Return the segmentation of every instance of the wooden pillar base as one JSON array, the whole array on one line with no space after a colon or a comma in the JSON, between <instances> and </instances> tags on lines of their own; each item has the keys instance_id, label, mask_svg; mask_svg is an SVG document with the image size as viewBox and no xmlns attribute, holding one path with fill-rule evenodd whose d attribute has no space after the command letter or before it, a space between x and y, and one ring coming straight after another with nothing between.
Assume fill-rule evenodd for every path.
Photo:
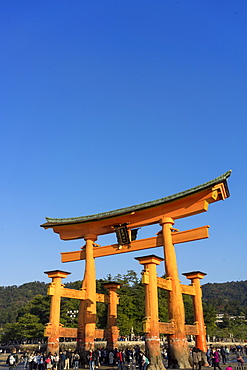
<instances>
[{"instance_id":1,"label":"wooden pillar base","mask_svg":"<svg viewBox=\"0 0 247 370\"><path fill-rule=\"evenodd\" d=\"M108 350L113 350L118 347L119 330L117 326L113 326L109 328L106 333L107 347Z\"/></svg>"},{"instance_id":2,"label":"wooden pillar base","mask_svg":"<svg viewBox=\"0 0 247 370\"><path fill-rule=\"evenodd\" d=\"M150 370L165 370L162 359L160 351L160 339L158 335L158 337L146 335L145 344L146 353L148 360L149 358L150 363L147 368Z\"/></svg>"},{"instance_id":3,"label":"wooden pillar base","mask_svg":"<svg viewBox=\"0 0 247 370\"><path fill-rule=\"evenodd\" d=\"M168 338L169 348L169 355L168 353L169 360L168 365L172 367L178 365L180 369L181 368L189 368L192 366L191 365L189 361L190 356L188 344L187 339L181 338L183 339L179 339L178 337L169 336Z\"/></svg>"},{"instance_id":4,"label":"wooden pillar base","mask_svg":"<svg viewBox=\"0 0 247 370\"><path fill-rule=\"evenodd\" d=\"M93 350L94 348L94 338L95 336L90 333L90 329L94 329L94 323L92 326L93 328L90 328L90 324L85 324L83 328L81 328L78 330L77 347L78 351L86 351Z\"/></svg>"},{"instance_id":5,"label":"wooden pillar base","mask_svg":"<svg viewBox=\"0 0 247 370\"><path fill-rule=\"evenodd\" d=\"M53 333L48 337L47 344L47 353L50 353L54 355L55 353L59 354L59 334L57 333ZM46 328L47 328L49 324L48 324Z\"/></svg>"}]
</instances>

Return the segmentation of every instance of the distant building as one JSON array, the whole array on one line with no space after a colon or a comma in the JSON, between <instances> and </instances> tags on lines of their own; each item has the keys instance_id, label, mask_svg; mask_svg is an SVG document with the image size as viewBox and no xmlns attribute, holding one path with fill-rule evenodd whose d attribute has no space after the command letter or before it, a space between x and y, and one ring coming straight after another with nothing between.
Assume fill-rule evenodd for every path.
<instances>
[{"instance_id":1,"label":"distant building","mask_svg":"<svg viewBox=\"0 0 247 370\"><path fill-rule=\"evenodd\" d=\"M223 322L224 316L225 316L230 320L234 320L238 318L238 319L242 319L242 320L246 321L246 319L245 315L236 316L232 316L225 314L221 313L217 313L219 314L216 314L216 319L215 323L217 324Z\"/></svg>"}]
</instances>

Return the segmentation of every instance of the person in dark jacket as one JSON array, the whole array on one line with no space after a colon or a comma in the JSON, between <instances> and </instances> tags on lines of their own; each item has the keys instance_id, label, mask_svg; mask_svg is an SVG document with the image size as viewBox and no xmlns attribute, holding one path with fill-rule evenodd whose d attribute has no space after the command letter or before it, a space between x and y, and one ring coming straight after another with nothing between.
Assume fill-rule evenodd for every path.
<instances>
[{"instance_id":1,"label":"person in dark jacket","mask_svg":"<svg viewBox=\"0 0 247 370\"><path fill-rule=\"evenodd\" d=\"M9 369L13 369L17 367L19 360L18 356L16 352L16 349L14 348L11 353L8 357L6 361L6 363L9 367Z\"/></svg>"}]
</instances>

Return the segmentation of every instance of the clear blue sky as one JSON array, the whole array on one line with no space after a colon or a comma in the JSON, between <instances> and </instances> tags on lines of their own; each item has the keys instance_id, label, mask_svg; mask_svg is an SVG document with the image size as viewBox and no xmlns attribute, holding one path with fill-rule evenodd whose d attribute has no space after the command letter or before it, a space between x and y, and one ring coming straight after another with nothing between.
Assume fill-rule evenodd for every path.
<instances>
[{"instance_id":1,"label":"clear blue sky","mask_svg":"<svg viewBox=\"0 0 247 370\"><path fill-rule=\"evenodd\" d=\"M64 264L60 263L60 252L79 250L84 241L63 242L50 230L45 230L38 225L45 223L45 216L58 218L82 216L124 207L164 197L206 182L232 169L229 185L231 196L225 201L212 204L207 213L177 221L175 227L182 230L210 224L210 238L206 240L176 245L179 273L200 270L208 274L203 282L218 282L247 280L246 215L245 209L247 204L246 190L247 46L247 1L199 0L134 0L37 1L1 0L0 5L0 81L1 163L0 286L17 285L32 281L49 281L43 271L61 269L72 273L65 281L74 281L83 278L84 265L82 261ZM126 273L130 268L140 272L142 268L133 257L153 253L162 256L162 249L97 259L97 278ZM159 226L140 230L140 237L155 236ZM99 244L106 245L115 241L113 236L98 239ZM160 275L164 273L163 266L159 270Z\"/></svg>"}]
</instances>

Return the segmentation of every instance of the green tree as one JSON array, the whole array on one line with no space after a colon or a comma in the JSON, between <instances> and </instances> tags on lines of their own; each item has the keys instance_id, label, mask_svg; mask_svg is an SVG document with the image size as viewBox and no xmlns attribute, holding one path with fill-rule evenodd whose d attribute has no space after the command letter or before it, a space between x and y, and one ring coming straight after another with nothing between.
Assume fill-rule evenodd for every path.
<instances>
[{"instance_id":1,"label":"green tree","mask_svg":"<svg viewBox=\"0 0 247 370\"><path fill-rule=\"evenodd\" d=\"M168 322L169 318L168 311L168 293L166 290L159 288L158 289L158 310L159 320L162 322Z\"/></svg>"},{"instance_id":2,"label":"green tree","mask_svg":"<svg viewBox=\"0 0 247 370\"><path fill-rule=\"evenodd\" d=\"M4 332L2 336L2 341L5 342L17 340L35 338L39 338L43 337L44 329L44 325L42 324L37 316L28 313L24 315L19 319L19 322L13 323L9 323L4 326Z\"/></svg>"},{"instance_id":3,"label":"green tree","mask_svg":"<svg viewBox=\"0 0 247 370\"><path fill-rule=\"evenodd\" d=\"M20 336L23 338L38 338L43 337L44 331L44 325L40 322L39 318L35 315L29 313L27 314L26 314L20 318L17 324L18 324Z\"/></svg>"},{"instance_id":4,"label":"green tree","mask_svg":"<svg viewBox=\"0 0 247 370\"><path fill-rule=\"evenodd\" d=\"M185 320L186 324L191 325L194 323L194 312L192 298L191 296L183 294L183 299L185 310Z\"/></svg>"},{"instance_id":5,"label":"green tree","mask_svg":"<svg viewBox=\"0 0 247 370\"><path fill-rule=\"evenodd\" d=\"M217 327L215 321L216 323L216 308L212 304L208 304L204 303L203 305L204 317L204 321L206 326L207 332L208 335L211 336L215 335L215 334Z\"/></svg>"},{"instance_id":6,"label":"green tree","mask_svg":"<svg viewBox=\"0 0 247 370\"><path fill-rule=\"evenodd\" d=\"M28 313L29 313L38 317L40 321L43 325L47 323L48 323L49 319L50 309L50 297L48 296L37 295L29 302L26 305L19 309L17 316L17 321L19 322L21 317Z\"/></svg>"},{"instance_id":7,"label":"green tree","mask_svg":"<svg viewBox=\"0 0 247 370\"><path fill-rule=\"evenodd\" d=\"M19 323L8 323L4 325L2 336L2 340L3 342L7 342L11 341L18 340L22 339L22 335L21 335L19 327Z\"/></svg>"},{"instance_id":8,"label":"green tree","mask_svg":"<svg viewBox=\"0 0 247 370\"><path fill-rule=\"evenodd\" d=\"M60 315L60 322L66 327L74 327L74 328L78 326L78 319L77 314L74 313L79 310L79 300L75 299L72 299L62 298L61 302Z\"/></svg>"}]
</instances>

